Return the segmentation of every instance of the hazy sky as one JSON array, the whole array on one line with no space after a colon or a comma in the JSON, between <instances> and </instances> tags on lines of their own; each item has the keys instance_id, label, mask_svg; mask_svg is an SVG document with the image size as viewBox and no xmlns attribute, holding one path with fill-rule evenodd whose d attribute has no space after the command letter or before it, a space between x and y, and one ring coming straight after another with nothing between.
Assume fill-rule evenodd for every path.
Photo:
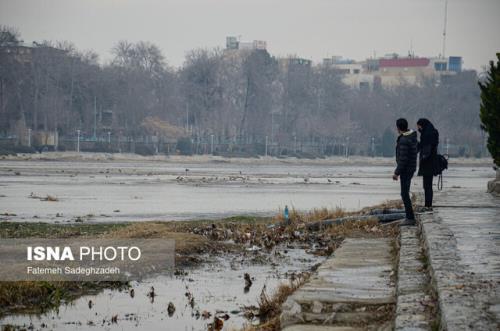
<instances>
[{"instance_id":1,"label":"hazy sky","mask_svg":"<svg viewBox=\"0 0 500 331\"><path fill-rule=\"evenodd\" d=\"M436 56L441 52L445 0L100 0L0 0L0 24L18 27L26 42L45 40L68 40L74 42L79 49L94 49L104 61L111 59L110 50L117 41L125 39L131 41L148 40L160 46L170 65L181 66L186 51L199 47L225 46L225 36L230 35L241 36L243 41L258 39L267 41L269 51L275 55L286 55L295 54L318 61L327 56L336 55L362 60L374 54L378 56L394 52L407 55L411 43L416 56ZM460 55L464 57L464 67L479 69L500 52L500 0L448 0L448 30L446 55Z\"/></svg>"}]
</instances>

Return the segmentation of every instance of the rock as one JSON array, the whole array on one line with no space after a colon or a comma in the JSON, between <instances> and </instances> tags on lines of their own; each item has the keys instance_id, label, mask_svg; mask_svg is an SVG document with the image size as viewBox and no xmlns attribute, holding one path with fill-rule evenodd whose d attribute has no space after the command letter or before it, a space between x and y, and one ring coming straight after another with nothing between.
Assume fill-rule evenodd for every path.
<instances>
[{"instance_id":1,"label":"rock","mask_svg":"<svg viewBox=\"0 0 500 331\"><path fill-rule=\"evenodd\" d=\"M500 169L497 169L496 175L496 179L489 181L487 185L488 189L488 192L491 193L498 195L500 195Z\"/></svg>"},{"instance_id":2,"label":"rock","mask_svg":"<svg viewBox=\"0 0 500 331\"><path fill-rule=\"evenodd\" d=\"M244 276L245 283L244 292L247 293L252 285L253 283L249 274L247 273L245 273Z\"/></svg>"},{"instance_id":3,"label":"rock","mask_svg":"<svg viewBox=\"0 0 500 331\"><path fill-rule=\"evenodd\" d=\"M167 310L169 317L173 316L174 313L176 309L173 303L171 302L169 302Z\"/></svg>"},{"instance_id":4,"label":"rock","mask_svg":"<svg viewBox=\"0 0 500 331\"><path fill-rule=\"evenodd\" d=\"M147 295L151 300L151 302L154 302L154 299L156 295L154 287L152 286L150 290Z\"/></svg>"},{"instance_id":5,"label":"rock","mask_svg":"<svg viewBox=\"0 0 500 331\"><path fill-rule=\"evenodd\" d=\"M323 305L322 303L318 301L314 301L312 305L312 312L316 314L320 314L321 313L323 309Z\"/></svg>"},{"instance_id":6,"label":"rock","mask_svg":"<svg viewBox=\"0 0 500 331\"><path fill-rule=\"evenodd\" d=\"M282 313L280 316L280 324L283 329L287 326L304 322L302 315L302 308L294 299L288 298L285 302L282 307Z\"/></svg>"}]
</instances>

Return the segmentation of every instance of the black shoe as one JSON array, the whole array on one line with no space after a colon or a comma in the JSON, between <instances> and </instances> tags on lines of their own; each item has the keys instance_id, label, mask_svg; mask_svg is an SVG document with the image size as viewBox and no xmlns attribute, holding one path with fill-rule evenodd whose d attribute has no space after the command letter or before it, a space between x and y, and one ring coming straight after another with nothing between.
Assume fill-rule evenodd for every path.
<instances>
[{"instance_id":1,"label":"black shoe","mask_svg":"<svg viewBox=\"0 0 500 331\"><path fill-rule=\"evenodd\" d=\"M415 226L416 224L416 220L414 219L406 219L400 222L400 226Z\"/></svg>"},{"instance_id":2,"label":"black shoe","mask_svg":"<svg viewBox=\"0 0 500 331\"><path fill-rule=\"evenodd\" d=\"M433 212L433 208L431 207L418 207L417 211L420 213L431 213Z\"/></svg>"}]
</instances>

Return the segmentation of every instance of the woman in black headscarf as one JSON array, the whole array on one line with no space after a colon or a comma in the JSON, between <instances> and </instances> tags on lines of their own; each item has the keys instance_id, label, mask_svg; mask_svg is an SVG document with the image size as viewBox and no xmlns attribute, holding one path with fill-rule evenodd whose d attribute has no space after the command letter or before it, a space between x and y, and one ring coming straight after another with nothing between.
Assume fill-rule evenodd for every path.
<instances>
[{"instance_id":1,"label":"woman in black headscarf","mask_svg":"<svg viewBox=\"0 0 500 331\"><path fill-rule=\"evenodd\" d=\"M423 176L423 184L425 195L425 207L430 210L432 210L433 193L433 176L437 175L438 169L437 149L439 142L439 133L428 119L422 118L417 121L417 127L420 134L420 141L418 145L419 159L419 165L418 176Z\"/></svg>"}]
</instances>

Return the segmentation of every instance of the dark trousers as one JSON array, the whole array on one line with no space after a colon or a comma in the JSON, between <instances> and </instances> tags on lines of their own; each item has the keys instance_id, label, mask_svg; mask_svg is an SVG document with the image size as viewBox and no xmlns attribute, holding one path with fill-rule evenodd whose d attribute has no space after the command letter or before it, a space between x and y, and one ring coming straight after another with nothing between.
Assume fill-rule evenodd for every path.
<instances>
[{"instance_id":1,"label":"dark trousers","mask_svg":"<svg viewBox=\"0 0 500 331\"><path fill-rule=\"evenodd\" d=\"M405 209L406 217L407 219L414 220L415 218L413 210L412 203L410 196L410 192L411 182L413 175L413 173L403 173L400 175L401 193L401 197L403 201Z\"/></svg>"},{"instance_id":2,"label":"dark trousers","mask_svg":"<svg viewBox=\"0 0 500 331\"><path fill-rule=\"evenodd\" d=\"M425 207L432 207L433 197L433 177L432 175L430 176L423 176L423 186L425 194Z\"/></svg>"}]
</instances>

